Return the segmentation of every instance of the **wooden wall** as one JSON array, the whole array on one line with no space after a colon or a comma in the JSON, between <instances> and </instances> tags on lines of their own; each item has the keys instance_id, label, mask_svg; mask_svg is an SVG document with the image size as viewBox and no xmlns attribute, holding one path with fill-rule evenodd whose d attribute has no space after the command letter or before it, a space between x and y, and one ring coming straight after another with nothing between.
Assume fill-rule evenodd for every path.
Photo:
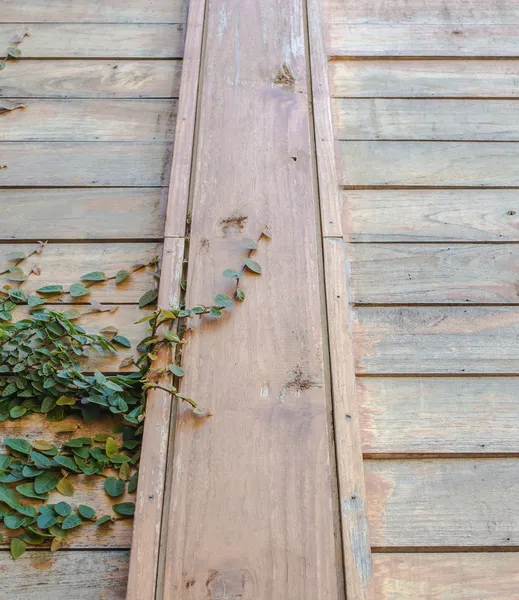
<instances>
[{"instance_id":1,"label":"wooden wall","mask_svg":"<svg viewBox=\"0 0 519 600\"><path fill-rule=\"evenodd\" d=\"M435 0L360 1L328 0L324 1L332 111L342 202L342 223L348 267L336 277L348 277L369 530L373 567L371 597L381 600L488 600L519 597L519 520L517 516L519 458L519 312L518 308L519 226L519 132L517 128L519 82L519 6L516 2Z\"/></svg>"},{"instance_id":2,"label":"wooden wall","mask_svg":"<svg viewBox=\"0 0 519 600\"><path fill-rule=\"evenodd\" d=\"M21 59L7 61L5 69L0 71L0 166L0 238L0 257L11 251L28 248L36 239L50 242L38 260L42 273L27 283L27 289L51 283L73 283L80 275L93 270L114 271L161 253L164 224L164 212L179 91L185 15L184 2L173 0L74 0L5 0L0 7L0 54L9 46L13 37L29 34L20 45ZM85 526L72 535L64 549L52 554L34 547L16 564L8 556L8 535L0 550L3 597L24 598L124 599L132 528L130 521L120 521L106 530ZM143 315L136 305L141 294L155 285L152 270L138 272L126 286L97 285L88 299L121 306L115 314L90 315L85 326L100 329L107 324L115 325L134 342L144 337L145 325L132 324ZM2 436L16 435L61 440L60 424L49 424L34 417L2 423ZM78 483L73 503L84 502L108 511L110 502L102 488L102 481ZM120 357L92 362L92 367L111 372L119 370ZM83 433L110 430L110 421L83 428ZM181 268L182 239L172 242ZM3 104L24 104L26 108L2 112Z\"/></svg>"}]
</instances>

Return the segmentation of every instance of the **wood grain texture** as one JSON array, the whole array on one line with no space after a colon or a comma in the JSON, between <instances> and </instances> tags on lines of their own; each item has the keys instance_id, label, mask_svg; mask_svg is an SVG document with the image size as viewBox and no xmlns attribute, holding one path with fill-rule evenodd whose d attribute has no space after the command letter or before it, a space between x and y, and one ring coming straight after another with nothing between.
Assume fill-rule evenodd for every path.
<instances>
[{"instance_id":1,"label":"wood grain texture","mask_svg":"<svg viewBox=\"0 0 519 600\"><path fill-rule=\"evenodd\" d=\"M344 0L324 0L325 13L328 21L350 23L395 23L399 22L410 23L441 24L493 24L504 25L517 24L519 20L519 8L515 3L498 0L487 0L483 3L476 0L466 0L461 3L456 0L394 0L390 3L380 0L363 0L354 4Z\"/></svg>"},{"instance_id":2,"label":"wood grain texture","mask_svg":"<svg viewBox=\"0 0 519 600\"><path fill-rule=\"evenodd\" d=\"M416 373L433 374L437 373L454 374L465 373L498 374L519 373L519 357L517 351L517 336L519 332L519 309L515 307L440 307L371 308L364 307L355 310L355 344L357 372L363 374L412 374Z\"/></svg>"},{"instance_id":3,"label":"wood grain texture","mask_svg":"<svg viewBox=\"0 0 519 600\"><path fill-rule=\"evenodd\" d=\"M435 553L419 554L413 553L391 554L375 554L373 558L375 583L378 600L475 600L501 600L506 597L512 600L519 600L519 554L514 552L468 553Z\"/></svg>"},{"instance_id":4,"label":"wood grain texture","mask_svg":"<svg viewBox=\"0 0 519 600\"><path fill-rule=\"evenodd\" d=\"M178 58L182 57L183 24L98 24L72 23L61 24L53 23L31 23L26 26L22 24L0 24L0 47L3 49L8 47L14 34L23 35L26 30L30 35L24 39L21 49L23 58Z\"/></svg>"},{"instance_id":5,"label":"wood grain texture","mask_svg":"<svg viewBox=\"0 0 519 600\"><path fill-rule=\"evenodd\" d=\"M0 141L126 141L130 142L173 141L177 104L177 100L147 100L143 99L127 100L28 99L8 98L7 102L15 105L24 104L25 108L0 113L1 120Z\"/></svg>"},{"instance_id":6,"label":"wood grain texture","mask_svg":"<svg viewBox=\"0 0 519 600\"><path fill-rule=\"evenodd\" d=\"M472 143L468 142L340 142L341 173L338 178L341 185L350 186L472 186L476 187L495 186L519 186L519 170L517 166L519 159L519 143L493 142Z\"/></svg>"},{"instance_id":7,"label":"wood grain texture","mask_svg":"<svg viewBox=\"0 0 519 600\"><path fill-rule=\"evenodd\" d=\"M181 0L149 0L145 2L141 0L114 0L107 4L104 0L84 0L72 3L67 0L30 0L22 3L15 0L4 0L0 9L0 22L7 23L74 22L105 23L180 23L184 21L185 7L185 2Z\"/></svg>"},{"instance_id":8,"label":"wood grain texture","mask_svg":"<svg viewBox=\"0 0 519 600\"><path fill-rule=\"evenodd\" d=\"M362 431L363 451L367 454L436 453L519 453L519 410L517 401L519 381L516 377L487 377L481 378L459 377L362 377L357 379L357 395L359 400Z\"/></svg>"},{"instance_id":9,"label":"wood grain texture","mask_svg":"<svg viewBox=\"0 0 519 600\"><path fill-rule=\"evenodd\" d=\"M343 228L351 241L362 242L402 242L425 241L431 242L454 241L466 242L479 241L519 241L519 204L517 191L501 189L495 190L445 190L343 190Z\"/></svg>"},{"instance_id":10,"label":"wood grain texture","mask_svg":"<svg viewBox=\"0 0 519 600\"><path fill-rule=\"evenodd\" d=\"M7 166L0 170L0 185L13 187L40 186L44 187L53 186L160 186L169 178L169 163L172 149L171 144L161 143L126 143L122 142L104 143L74 142L49 142L45 143L27 142L1 142L0 147L0 164Z\"/></svg>"},{"instance_id":11,"label":"wood grain texture","mask_svg":"<svg viewBox=\"0 0 519 600\"><path fill-rule=\"evenodd\" d=\"M515 98L519 96L519 61L515 60L383 60L365 60L357 61L338 60L330 62L332 95L336 97L371 97L376 98L393 97L397 98L412 97L444 97Z\"/></svg>"},{"instance_id":12,"label":"wood grain texture","mask_svg":"<svg viewBox=\"0 0 519 600\"><path fill-rule=\"evenodd\" d=\"M157 257L162 251L160 244L137 243L87 244L48 244L40 255L35 255L19 264L26 274L36 265L42 270L40 275L31 274L21 287L26 293L33 293L38 289L47 285L62 284L66 290L72 284L79 281L81 276L94 271L102 271L109 277L114 277L120 269L130 269L143 261L148 262ZM54 300L56 302L83 304L92 301L121 304L138 303L140 297L147 291L155 287L156 266L143 268L134 273L120 284L116 284L114 279L89 286L90 294L74 299L67 294ZM8 260L8 252L23 252L27 254L34 250L35 244L7 244L0 246L0 272L17 263ZM0 275L0 288L9 283L8 274Z\"/></svg>"},{"instance_id":13,"label":"wood grain texture","mask_svg":"<svg viewBox=\"0 0 519 600\"><path fill-rule=\"evenodd\" d=\"M312 170L303 7L298 0L288 0L281 12L277 0L259 3L215 0L208 7L193 200L188 302L210 300L216 291L231 291L219 274L226 266L239 264L241 227L245 236L254 237L270 221L274 239L261 245L258 257L266 275L246 278L247 301L235 309L233 316L214 323L205 319L192 335L182 387L214 414L202 422L182 406L177 420L168 515L163 598L249 597L261 600L290 597L313 600L338 598L333 515L327 400L325 395L316 228L316 203Z\"/></svg>"},{"instance_id":14,"label":"wood grain texture","mask_svg":"<svg viewBox=\"0 0 519 600\"><path fill-rule=\"evenodd\" d=\"M351 318L351 309L349 305L347 273L347 258L342 241L335 239L324 239L323 244L326 287L327 312L334 416L334 425L342 532L347 598L360 599L374 598L367 507L361 439L361 424L356 391L352 333L350 324Z\"/></svg>"},{"instance_id":15,"label":"wood grain texture","mask_svg":"<svg viewBox=\"0 0 519 600\"><path fill-rule=\"evenodd\" d=\"M411 244L349 244L351 276L351 297L353 302L359 304L471 303L498 304L519 303L519 248L514 244L477 245Z\"/></svg>"},{"instance_id":16,"label":"wood grain texture","mask_svg":"<svg viewBox=\"0 0 519 600\"><path fill-rule=\"evenodd\" d=\"M426 57L440 56L445 57L517 57L519 53L516 41L519 33L519 18L515 24L506 25L480 24L465 24L453 23L448 25L393 23L374 23L352 24L336 22L328 24L328 50L330 55L345 57L379 56Z\"/></svg>"},{"instance_id":17,"label":"wood grain texture","mask_svg":"<svg viewBox=\"0 0 519 600\"><path fill-rule=\"evenodd\" d=\"M177 98L179 90L182 66L182 62L177 60L141 60L137 61L125 60L35 60L12 62L2 71L0 86L0 97L49 98Z\"/></svg>"},{"instance_id":18,"label":"wood grain texture","mask_svg":"<svg viewBox=\"0 0 519 600\"><path fill-rule=\"evenodd\" d=\"M81 552L63 551L52 553L32 550L27 553L21 561L13 562L8 551L0 552L0 569L4 598L11 597L26 600L41 600L44 596L57 600L70 600L72 591L74 600L124 600L128 567L128 551L85 551Z\"/></svg>"},{"instance_id":19,"label":"wood grain texture","mask_svg":"<svg viewBox=\"0 0 519 600\"><path fill-rule=\"evenodd\" d=\"M519 470L519 461L512 459L483 458L453 460L447 459L367 460L365 465L372 547L493 547L517 547L519 543L519 519L516 509L519 491L516 483Z\"/></svg>"},{"instance_id":20,"label":"wood grain texture","mask_svg":"<svg viewBox=\"0 0 519 600\"><path fill-rule=\"evenodd\" d=\"M45 239L87 240L120 239L154 239L161 238L163 233L164 207L163 197L165 189L157 188L72 188L66 189L41 188L37 189L0 189L0 204L2 208L2 219L0 219L0 240L31 239L38 240Z\"/></svg>"},{"instance_id":21,"label":"wood grain texture","mask_svg":"<svg viewBox=\"0 0 519 600\"><path fill-rule=\"evenodd\" d=\"M512 100L488 100L384 99L333 99L332 104L336 138L344 140L360 139L365 140L420 140L519 141L519 102Z\"/></svg>"}]
</instances>

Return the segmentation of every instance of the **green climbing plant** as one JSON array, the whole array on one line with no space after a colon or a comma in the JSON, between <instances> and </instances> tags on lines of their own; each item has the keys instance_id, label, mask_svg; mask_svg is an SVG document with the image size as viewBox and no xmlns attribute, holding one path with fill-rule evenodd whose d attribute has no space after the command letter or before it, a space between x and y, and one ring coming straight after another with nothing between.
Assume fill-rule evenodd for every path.
<instances>
[{"instance_id":1,"label":"green climbing plant","mask_svg":"<svg viewBox=\"0 0 519 600\"><path fill-rule=\"evenodd\" d=\"M190 403L194 413L201 417L210 416L196 401L181 392L179 383L184 373L181 363L187 320L207 316L217 318L246 298L241 282L245 272L261 274L261 267L252 257L261 239L269 236L267 228L256 241L243 240L246 256L240 269L226 269L222 275L235 281L232 294L217 294L211 305L157 307L137 322L147 324L147 335L133 348L129 339L111 325L96 333L88 332L80 323L85 314L114 311L117 307L92 302L85 310L71 309L60 311L46 304L60 300L88 297L91 286L114 279L116 286L130 278L140 269L157 267L157 258L110 274L98 271L85 274L67 288L58 283L41 287L32 294L25 293L24 287L29 277L41 274L38 266L23 268L29 258L44 251L45 243L39 243L30 253L14 252L6 257L7 265L0 273L9 282L0 289L0 421L16 420L35 413L53 424L71 416L89 425L108 413L117 421L111 431L93 436L73 437L59 444L42 439L4 438L5 453L0 455L0 521L12 535L10 546L13 559L21 558L28 545L39 545L49 541L51 551L58 550L69 531L88 523L100 527L109 527L115 520L133 518L134 502L124 501L113 505L113 514L98 514L96 507L64 501L49 502L50 494L56 492L65 498L74 498L74 476L101 477L106 495L112 498L136 492L143 428L146 412L146 393L149 388L160 388L176 399ZM134 370L111 375L85 368L85 359L91 355L114 356L121 349L134 351L119 364ZM143 308L156 303L157 288L144 293L138 304ZM157 356L162 347L170 350L171 365L156 367Z\"/></svg>"}]
</instances>

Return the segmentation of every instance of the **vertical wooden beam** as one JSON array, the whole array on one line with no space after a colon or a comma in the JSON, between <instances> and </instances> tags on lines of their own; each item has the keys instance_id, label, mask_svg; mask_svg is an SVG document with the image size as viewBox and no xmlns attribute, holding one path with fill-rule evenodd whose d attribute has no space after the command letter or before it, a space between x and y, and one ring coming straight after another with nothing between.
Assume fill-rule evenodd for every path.
<instances>
[{"instance_id":1,"label":"vertical wooden beam","mask_svg":"<svg viewBox=\"0 0 519 600\"><path fill-rule=\"evenodd\" d=\"M197 128L187 303L211 302L214 292L229 292L231 286L220 276L224 268L239 266L244 254L242 236L254 237L270 222L273 240L261 244L257 258L266 272L262 277L249 276L244 283L248 299L221 319L195 322L184 362L186 373L181 388L214 414L202 420L185 407L179 408L175 435L164 564L163 588L158 596L168 600L212 598L335 600L342 595L337 583L328 420L323 351L317 212L309 104L303 0L211 0L208 9Z\"/></svg>"}]
</instances>

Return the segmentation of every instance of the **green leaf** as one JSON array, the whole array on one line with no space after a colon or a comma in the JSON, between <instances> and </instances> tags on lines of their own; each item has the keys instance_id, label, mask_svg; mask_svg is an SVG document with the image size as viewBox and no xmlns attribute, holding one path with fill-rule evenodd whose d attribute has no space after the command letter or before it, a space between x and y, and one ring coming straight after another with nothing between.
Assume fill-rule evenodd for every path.
<instances>
[{"instance_id":1,"label":"green leaf","mask_svg":"<svg viewBox=\"0 0 519 600\"><path fill-rule=\"evenodd\" d=\"M184 369L177 365L171 364L170 363L169 368L170 372L177 377L181 377L185 375Z\"/></svg>"},{"instance_id":2,"label":"green leaf","mask_svg":"<svg viewBox=\"0 0 519 600\"><path fill-rule=\"evenodd\" d=\"M34 451L30 451L30 457L34 462L35 466L39 468L46 469L50 468L52 465L52 461L48 457L41 453Z\"/></svg>"},{"instance_id":3,"label":"green leaf","mask_svg":"<svg viewBox=\"0 0 519 600\"><path fill-rule=\"evenodd\" d=\"M39 494L43 494L48 492L52 490L56 487L59 482L59 477L55 475L51 472L45 472L35 478L34 483L34 487L35 491Z\"/></svg>"},{"instance_id":4,"label":"green leaf","mask_svg":"<svg viewBox=\"0 0 519 600\"><path fill-rule=\"evenodd\" d=\"M45 300L34 294L28 297L28 306L31 307L35 307L40 306L45 304Z\"/></svg>"},{"instance_id":5,"label":"green leaf","mask_svg":"<svg viewBox=\"0 0 519 600\"><path fill-rule=\"evenodd\" d=\"M122 336L116 336L112 339L112 343L113 342L128 348L131 348L131 343L126 337Z\"/></svg>"},{"instance_id":6,"label":"green leaf","mask_svg":"<svg viewBox=\"0 0 519 600\"><path fill-rule=\"evenodd\" d=\"M128 483L128 493L132 493L136 491L138 482L138 471L131 476L131 477Z\"/></svg>"},{"instance_id":7,"label":"green leaf","mask_svg":"<svg viewBox=\"0 0 519 600\"><path fill-rule=\"evenodd\" d=\"M72 507L66 502L62 501L54 505L54 510L59 516L66 517L71 514L72 511Z\"/></svg>"},{"instance_id":8,"label":"green leaf","mask_svg":"<svg viewBox=\"0 0 519 600\"><path fill-rule=\"evenodd\" d=\"M226 277L231 278L240 279L242 275L242 273L233 269L227 269L223 271L223 276Z\"/></svg>"},{"instance_id":9,"label":"green leaf","mask_svg":"<svg viewBox=\"0 0 519 600\"><path fill-rule=\"evenodd\" d=\"M77 514L72 514L65 518L65 519L61 525L62 530L66 530L74 528L82 524L83 521L82 521L81 517Z\"/></svg>"},{"instance_id":10,"label":"green leaf","mask_svg":"<svg viewBox=\"0 0 519 600\"><path fill-rule=\"evenodd\" d=\"M116 275L115 281L117 285L129 277L131 273L127 270L119 270Z\"/></svg>"},{"instance_id":11,"label":"green leaf","mask_svg":"<svg viewBox=\"0 0 519 600\"><path fill-rule=\"evenodd\" d=\"M246 300L245 299L245 292L243 289L239 288L237 288L236 291L236 299L240 301Z\"/></svg>"},{"instance_id":12,"label":"green leaf","mask_svg":"<svg viewBox=\"0 0 519 600\"><path fill-rule=\"evenodd\" d=\"M211 306L210 312L211 316L216 317L220 317L222 316L222 312L218 308L213 306L212 308Z\"/></svg>"},{"instance_id":13,"label":"green leaf","mask_svg":"<svg viewBox=\"0 0 519 600\"><path fill-rule=\"evenodd\" d=\"M260 265L255 261L247 257L244 261L245 266L251 271L257 274L261 274L262 273L262 269Z\"/></svg>"},{"instance_id":14,"label":"green leaf","mask_svg":"<svg viewBox=\"0 0 519 600\"><path fill-rule=\"evenodd\" d=\"M64 479L61 479L57 486L57 490L63 495L69 497L73 496L74 494L74 488L72 484L67 478L62 478Z\"/></svg>"},{"instance_id":15,"label":"green leaf","mask_svg":"<svg viewBox=\"0 0 519 600\"><path fill-rule=\"evenodd\" d=\"M80 297L84 296L90 293L90 290L86 288L86 287L79 283L75 283L71 285L69 289L69 293L73 298Z\"/></svg>"},{"instance_id":16,"label":"green leaf","mask_svg":"<svg viewBox=\"0 0 519 600\"><path fill-rule=\"evenodd\" d=\"M112 517L108 515L105 515L96 520L96 525L102 525L109 522L112 522Z\"/></svg>"},{"instance_id":17,"label":"green leaf","mask_svg":"<svg viewBox=\"0 0 519 600\"><path fill-rule=\"evenodd\" d=\"M82 281L104 281L106 280L106 276L104 272L99 271L95 271L86 274L80 277L81 282Z\"/></svg>"},{"instance_id":18,"label":"green leaf","mask_svg":"<svg viewBox=\"0 0 519 600\"><path fill-rule=\"evenodd\" d=\"M125 482L120 479L113 477L107 477L104 482L104 488L107 494L112 497L117 497L123 494L125 489Z\"/></svg>"},{"instance_id":19,"label":"green leaf","mask_svg":"<svg viewBox=\"0 0 519 600\"><path fill-rule=\"evenodd\" d=\"M119 446L115 439L111 437L109 437L106 441L106 455L110 458L112 458L117 455L119 450Z\"/></svg>"},{"instance_id":20,"label":"green leaf","mask_svg":"<svg viewBox=\"0 0 519 600\"><path fill-rule=\"evenodd\" d=\"M143 307L155 302L158 296L158 290L156 289L152 289L143 294L139 300L139 307Z\"/></svg>"},{"instance_id":21,"label":"green leaf","mask_svg":"<svg viewBox=\"0 0 519 600\"><path fill-rule=\"evenodd\" d=\"M21 406L12 407L9 413L11 417L11 418L16 419L21 417L26 414L27 410L27 409Z\"/></svg>"},{"instance_id":22,"label":"green leaf","mask_svg":"<svg viewBox=\"0 0 519 600\"><path fill-rule=\"evenodd\" d=\"M79 448L88 445L88 446L92 444L92 438L88 437L80 437L78 438L74 438L69 440L65 443L64 444L65 447L72 448Z\"/></svg>"},{"instance_id":23,"label":"green leaf","mask_svg":"<svg viewBox=\"0 0 519 600\"><path fill-rule=\"evenodd\" d=\"M56 405L61 406L72 406L76 404L77 400L76 398L72 396L62 395L56 401Z\"/></svg>"},{"instance_id":24,"label":"green leaf","mask_svg":"<svg viewBox=\"0 0 519 600\"><path fill-rule=\"evenodd\" d=\"M16 261L25 259L27 256L24 252L18 251L14 251L6 254L6 258L10 261Z\"/></svg>"},{"instance_id":25,"label":"green leaf","mask_svg":"<svg viewBox=\"0 0 519 600\"><path fill-rule=\"evenodd\" d=\"M67 469L73 472L78 472L78 469L72 458L66 456L62 456L60 455L55 457L54 458L54 462L66 469Z\"/></svg>"},{"instance_id":26,"label":"green leaf","mask_svg":"<svg viewBox=\"0 0 519 600\"><path fill-rule=\"evenodd\" d=\"M16 489L22 496L30 498L43 499L47 499L48 495L44 493L40 493L36 492L33 482L29 483L22 484L17 486Z\"/></svg>"},{"instance_id":27,"label":"green leaf","mask_svg":"<svg viewBox=\"0 0 519 600\"><path fill-rule=\"evenodd\" d=\"M218 307L227 308L231 308L235 305L234 304L232 300L227 294L221 293L215 296L214 302Z\"/></svg>"},{"instance_id":28,"label":"green leaf","mask_svg":"<svg viewBox=\"0 0 519 600\"><path fill-rule=\"evenodd\" d=\"M31 446L30 442L24 439L14 438L4 438L4 444L8 447L17 452L25 454L29 454L31 451Z\"/></svg>"},{"instance_id":29,"label":"green leaf","mask_svg":"<svg viewBox=\"0 0 519 600\"><path fill-rule=\"evenodd\" d=\"M14 538L11 540L10 549L11 555L14 560L18 559L24 554L26 549L26 545L24 541L18 538Z\"/></svg>"},{"instance_id":30,"label":"green leaf","mask_svg":"<svg viewBox=\"0 0 519 600\"><path fill-rule=\"evenodd\" d=\"M25 517L21 515L14 514L4 516L4 524L7 528L12 530L17 529L21 527L25 521Z\"/></svg>"},{"instance_id":31,"label":"green leaf","mask_svg":"<svg viewBox=\"0 0 519 600\"><path fill-rule=\"evenodd\" d=\"M96 514L94 509L86 505L79 505L78 507L78 511L81 517L88 520L95 518L95 514Z\"/></svg>"},{"instance_id":32,"label":"green leaf","mask_svg":"<svg viewBox=\"0 0 519 600\"><path fill-rule=\"evenodd\" d=\"M125 502L118 504L114 504L113 509L116 513L127 516L131 516L134 515L135 508L135 504L132 502Z\"/></svg>"},{"instance_id":33,"label":"green leaf","mask_svg":"<svg viewBox=\"0 0 519 600\"><path fill-rule=\"evenodd\" d=\"M63 286L61 285L49 285L38 289L36 291L41 294L58 294L63 293Z\"/></svg>"},{"instance_id":34,"label":"green leaf","mask_svg":"<svg viewBox=\"0 0 519 600\"><path fill-rule=\"evenodd\" d=\"M21 57L21 50L18 48L14 46L11 46L7 48L7 54L13 58L17 58L16 59Z\"/></svg>"},{"instance_id":35,"label":"green leaf","mask_svg":"<svg viewBox=\"0 0 519 600\"><path fill-rule=\"evenodd\" d=\"M37 519L37 524L40 529L47 529L56 525L58 521L58 517L54 514L46 512L39 515Z\"/></svg>"},{"instance_id":36,"label":"green leaf","mask_svg":"<svg viewBox=\"0 0 519 600\"><path fill-rule=\"evenodd\" d=\"M8 292L9 298L15 302L25 302L27 299L27 295L22 290L16 289L11 289L13 290L8 290Z\"/></svg>"}]
</instances>

